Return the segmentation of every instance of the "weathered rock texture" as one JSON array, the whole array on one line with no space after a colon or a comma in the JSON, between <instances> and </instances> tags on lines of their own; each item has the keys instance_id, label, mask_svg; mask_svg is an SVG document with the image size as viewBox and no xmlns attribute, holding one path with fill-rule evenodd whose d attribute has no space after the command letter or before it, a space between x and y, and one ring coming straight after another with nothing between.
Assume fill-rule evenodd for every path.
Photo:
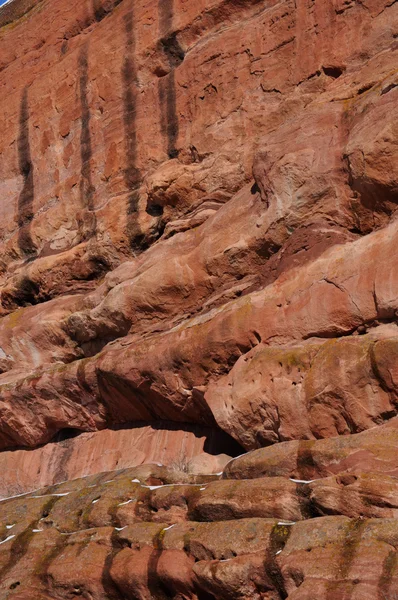
<instances>
[{"instance_id":1,"label":"weathered rock texture","mask_svg":"<svg viewBox=\"0 0 398 600\"><path fill-rule=\"evenodd\" d=\"M1 502L0 599L91 598L259 599L394 600L398 595L397 565L398 453L398 226L395 214L398 197L398 4L393 0L14 0L0 9L0 454L2 498L67 481L59 487ZM149 489L165 483L182 485Z\"/></svg>"}]
</instances>

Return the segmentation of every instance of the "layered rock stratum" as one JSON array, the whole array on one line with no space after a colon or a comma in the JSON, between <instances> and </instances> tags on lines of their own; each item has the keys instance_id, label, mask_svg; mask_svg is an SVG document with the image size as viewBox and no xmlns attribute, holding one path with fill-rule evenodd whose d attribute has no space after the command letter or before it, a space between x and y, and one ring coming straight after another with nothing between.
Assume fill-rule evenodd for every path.
<instances>
[{"instance_id":1,"label":"layered rock stratum","mask_svg":"<svg viewBox=\"0 0 398 600\"><path fill-rule=\"evenodd\" d=\"M398 196L398 3L391 0L12 0L0 9L0 497L0 599L181 600L396 600L398 596L398 226L395 214Z\"/></svg>"}]
</instances>

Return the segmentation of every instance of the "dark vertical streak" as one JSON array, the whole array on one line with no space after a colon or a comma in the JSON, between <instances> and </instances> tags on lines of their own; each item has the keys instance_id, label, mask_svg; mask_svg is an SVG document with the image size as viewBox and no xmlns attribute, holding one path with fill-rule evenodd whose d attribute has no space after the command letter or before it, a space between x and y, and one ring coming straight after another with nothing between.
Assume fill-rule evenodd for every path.
<instances>
[{"instance_id":1,"label":"dark vertical streak","mask_svg":"<svg viewBox=\"0 0 398 600\"><path fill-rule=\"evenodd\" d=\"M141 180L141 174L137 164L137 96L138 92L137 83L136 50L135 21L134 5L129 13L124 16L125 46L125 57L123 62L121 74L123 90L123 115L125 150L125 160L124 179L126 188L128 192L127 219L127 233L131 249L141 250L145 247L144 238L138 220L139 191Z\"/></svg>"},{"instance_id":2,"label":"dark vertical streak","mask_svg":"<svg viewBox=\"0 0 398 600\"><path fill-rule=\"evenodd\" d=\"M18 147L19 169L24 181L22 190L18 200L18 211L17 220L19 228L18 237L18 245L23 255L30 256L36 254L36 248L33 242L31 234L31 224L33 217L34 185L34 169L31 157L29 130L29 114L28 87L25 87L23 91L20 104L19 127Z\"/></svg>"},{"instance_id":3,"label":"dark vertical streak","mask_svg":"<svg viewBox=\"0 0 398 600\"><path fill-rule=\"evenodd\" d=\"M163 37L169 33L172 27L173 22L173 18L174 0L158 0L159 21L160 25L161 36Z\"/></svg>"},{"instance_id":4,"label":"dark vertical streak","mask_svg":"<svg viewBox=\"0 0 398 600\"><path fill-rule=\"evenodd\" d=\"M169 64L170 71L159 80L159 101L161 113L161 131L167 143L167 153L170 158L174 158L178 155L177 144L179 130L176 97L175 68L184 60L184 53L179 45L175 35L172 31L173 19L174 0L158 0L158 5L160 40L161 47Z\"/></svg>"},{"instance_id":5,"label":"dark vertical streak","mask_svg":"<svg viewBox=\"0 0 398 600\"><path fill-rule=\"evenodd\" d=\"M126 163L124 174L125 184L130 193L129 197L128 214L130 215L137 212L138 206L138 189L141 178L141 175L137 165L137 74L135 60L135 44L134 19L133 10L124 16L125 40L126 38L125 52L125 57L122 68L123 96L123 114L125 145Z\"/></svg>"},{"instance_id":6,"label":"dark vertical streak","mask_svg":"<svg viewBox=\"0 0 398 600\"><path fill-rule=\"evenodd\" d=\"M94 233L96 228L95 217L93 210L93 198L95 189L92 183L91 172L92 146L90 128L90 122L91 116L88 101L88 45L84 44L80 51L78 63L79 73L79 88L81 111L81 128L80 143L81 175L79 188L80 194L81 206L92 213L87 220L87 214L85 220L89 222L84 224L84 229L83 238L88 237Z\"/></svg>"},{"instance_id":7,"label":"dark vertical streak","mask_svg":"<svg viewBox=\"0 0 398 600\"><path fill-rule=\"evenodd\" d=\"M175 76L174 68L172 69L168 75L159 80L159 99L161 110L161 132L167 142L167 153L170 158L175 158L178 154L176 147L179 130L179 126L176 107Z\"/></svg>"}]
</instances>

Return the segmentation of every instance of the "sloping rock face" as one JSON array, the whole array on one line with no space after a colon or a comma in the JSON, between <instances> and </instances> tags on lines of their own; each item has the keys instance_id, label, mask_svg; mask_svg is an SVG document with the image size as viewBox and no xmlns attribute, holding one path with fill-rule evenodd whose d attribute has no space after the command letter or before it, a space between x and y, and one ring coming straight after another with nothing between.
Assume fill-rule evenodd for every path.
<instances>
[{"instance_id":1,"label":"sloping rock face","mask_svg":"<svg viewBox=\"0 0 398 600\"><path fill-rule=\"evenodd\" d=\"M395 212L398 200L398 4L393 0L68 0L13 0L0 9L0 461L0 599L190 599L395 600L398 596L397 561L398 457L398 228Z\"/></svg>"}]
</instances>

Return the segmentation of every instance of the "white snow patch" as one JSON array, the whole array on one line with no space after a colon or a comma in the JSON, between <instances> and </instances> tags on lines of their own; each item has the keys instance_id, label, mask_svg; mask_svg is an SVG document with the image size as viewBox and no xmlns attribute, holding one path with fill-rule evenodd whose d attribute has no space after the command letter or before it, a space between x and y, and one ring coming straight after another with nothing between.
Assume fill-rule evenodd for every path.
<instances>
[{"instance_id":1,"label":"white snow patch","mask_svg":"<svg viewBox=\"0 0 398 600\"><path fill-rule=\"evenodd\" d=\"M44 498L53 496L54 497L61 497L69 495L72 492L66 492L62 493L57 493L42 495L36 495L30 497L32 498Z\"/></svg>"},{"instance_id":2,"label":"white snow patch","mask_svg":"<svg viewBox=\"0 0 398 600\"><path fill-rule=\"evenodd\" d=\"M295 524L295 522L292 522L282 521L277 523L279 524L277 525L281 525L290 526Z\"/></svg>"},{"instance_id":3,"label":"white snow patch","mask_svg":"<svg viewBox=\"0 0 398 600\"><path fill-rule=\"evenodd\" d=\"M134 499L130 499L126 501L118 504L118 506L126 505L132 502L133 502Z\"/></svg>"},{"instance_id":4,"label":"white snow patch","mask_svg":"<svg viewBox=\"0 0 398 600\"><path fill-rule=\"evenodd\" d=\"M37 533L37 532L41 532L44 530L42 529L33 529L32 532Z\"/></svg>"},{"instance_id":5,"label":"white snow patch","mask_svg":"<svg viewBox=\"0 0 398 600\"><path fill-rule=\"evenodd\" d=\"M130 481L140 483L140 480L138 479L134 479Z\"/></svg>"},{"instance_id":6,"label":"white snow patch","mask_svg":"<svg viewBox=\"0 0 398 600\"><path fill-rule=\"evenodd\" d=\"M14 527L15 526L15 522L14 524L8 525L6 525L6 529L10 529Z\"/></svg>"},{"instance_id":7,"label":"white snow patch","mask_svg":"<svg viewBox=\"0 0 398 600\"><path fill-rule=\"evenodd\" d=\"M205 490L207 488L205 487L201 487L200 490L201 491Z\"/></svg>"},{"instance_id":8,"label":"white snow patch","mask_svg":"<svg viewBox=\"0 0 398 600\"><path fill-rule=\"evenodd\" d=\"M175 524L173 524L163 529L162 531L166 531L172 528L172 526L173 528Z\"/></svg>"},{"instance_id":9,"label":"white snow patch","mask_svg":"<svg viewBox=\"0 0 398 600\"><path fill-rule=\"evenodd\" d=\"M1 498L0 501L1 502L12 499L25 496L27 496L32 492L24 492L26 493L19 494L12 496L4 498Z\"/></svg>"},{"instance_id":10,"label":"white snow patch","mask_svg":"<svg viewBox=\"0 0 398 600\"><path fill-rule=\"evenodd\" d=\"M0 541L0 544L3 544L15 537L15 535L11 535L9 536L5 539L6 540Z\"/></svg>"},{"instance_id":11,"label":"white snow patch","mask_svg":"<svg viewBox=\"0 0 398 600\"><path fill-rule=\"evenodd\" d=\"M290 478L291 481L295 483L298 483L307 484L311 483L316 480L301 480Z\"/></svg>"},{"instance_id":12,"label":"white snow patch","mask_svg":"<svg viewBox=\"0 0 398 600\"><path fill-rule=\"evenodd\" d=\"M224 469L225 471L225 469L229 464L235 460L244 456L250 453L248 452L246 452L238 456L231 458L231 460L230 460L225 464Z\"/></svg>"},{"instance_id":13,"label":"white snow patch","mask_svg":"<svg viewBox=\"0 0 398 600\"><path fill-rule=\"evenodd\" d=\"M276 552L276 555L280 554L282 551L283 550L280 550Z\"/></svg>"},{"instance_id":14,"label":"white snow patch","mask_svg":"<svg viewBox=\"0 0 398 600\"><path fill-rule=\"evenodd\" d=\"M96 498L98 499L94 499L92 502L92 504L97 503L98 502L100 498Z\"/></svg>"},{"instance_id":15,"label":"white snow patch","mask_svg":"<svg viewBox=\"0 0 398 600\"><path fill-rule=\"evenodd\" d=\"M185 486L197 486L200 484L190 483L174 483L170 484L165 484L156 486L152 486L142 485L142 487L145 487L151 489L156 489L166 487Z\"/></svg>"},{"instance_id":16,"label":"white snow patch","mask_svg":"<svg viewBox=\"0 0 398 600\"><path fill-rule=\"evenodd\" d=\"M118 528L119 527L115 527L115 530L120 531L124 530L127 526L126 524L126 526Z\"/></svg>"}]
</instances>

